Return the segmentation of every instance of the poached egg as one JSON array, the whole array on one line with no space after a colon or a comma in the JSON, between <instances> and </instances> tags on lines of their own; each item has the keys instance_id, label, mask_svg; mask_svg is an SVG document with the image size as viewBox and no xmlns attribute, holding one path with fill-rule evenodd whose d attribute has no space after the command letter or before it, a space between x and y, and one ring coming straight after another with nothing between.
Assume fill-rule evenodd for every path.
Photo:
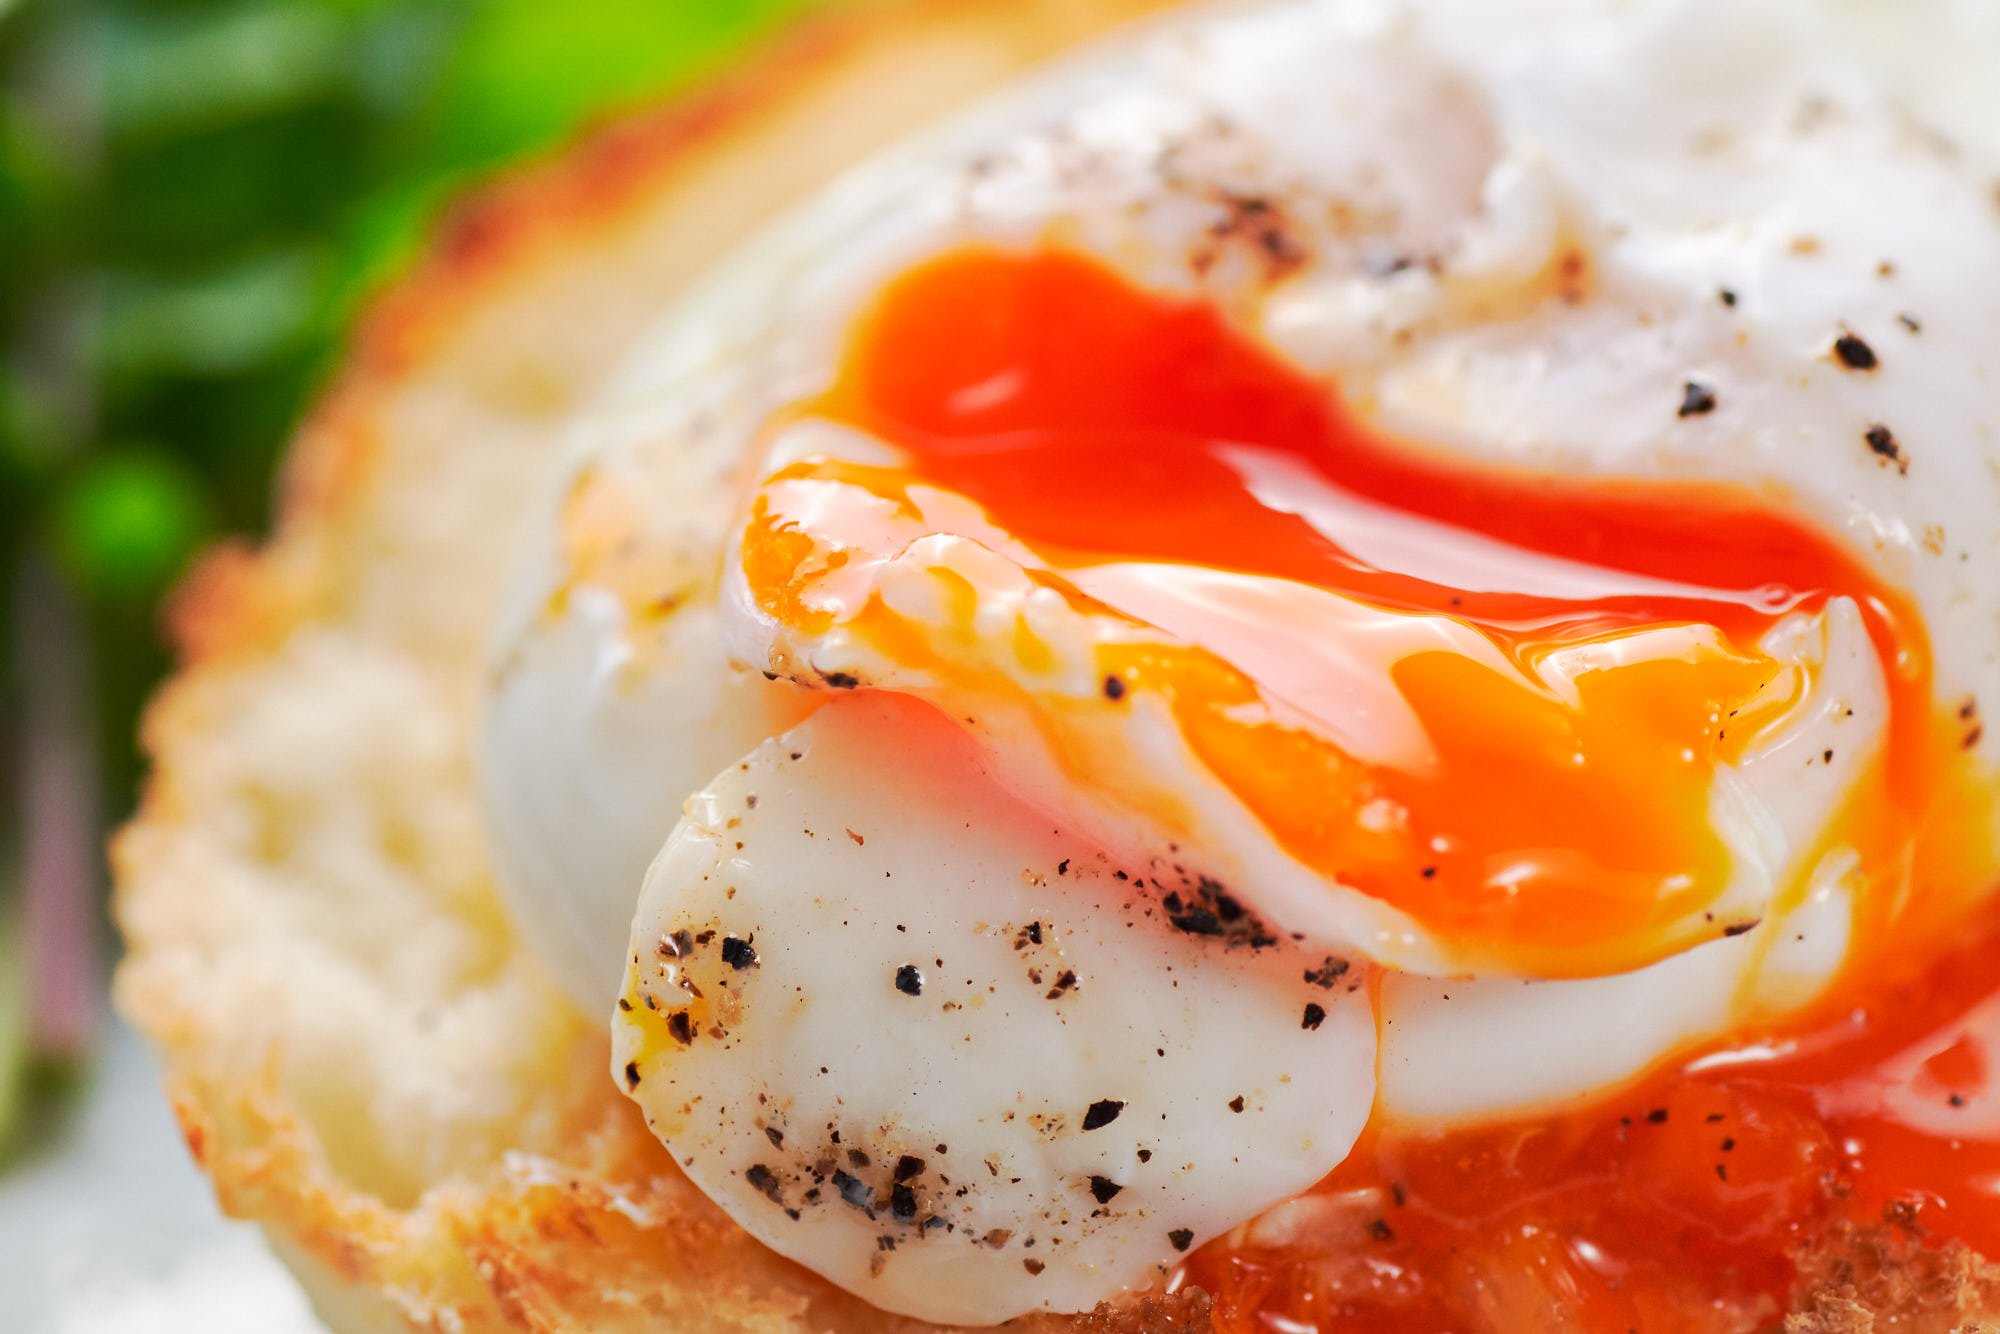
<instances>
[{"instance_id":1,"label":"poached egg","mask_svg":"<svg viewBox=\"0 0 2000 1334\"><path fill-rule=\"evenodd\" d=\"M697 1183L765 1242L890 1310L969 1323L1093 1305L1314 1184L1348 1155L1364 1125L1448 1128L1611 1094L1680 1049L1808 1008L1902 925L1955 912L1994 883L1993 772L1977 708L2000 660L2000 455L1983 357L2000 342L2000 233L1970 80L1909 76L1945 53L1878 42L1873 16L1776 1L1718 27L1694 3L1289 3L1195 12L1104 46L854 178L749 245L634 358L621 391L580 427L495 649L481 780L513 907L580 1005L614 1010L614 1073ZM1077 1129L1106 1102L1170 1115L1164 1140L1130 1120ZM1033 923L1063 963L1024 965L1015 944Z\"/></svg>"}]
</instances>

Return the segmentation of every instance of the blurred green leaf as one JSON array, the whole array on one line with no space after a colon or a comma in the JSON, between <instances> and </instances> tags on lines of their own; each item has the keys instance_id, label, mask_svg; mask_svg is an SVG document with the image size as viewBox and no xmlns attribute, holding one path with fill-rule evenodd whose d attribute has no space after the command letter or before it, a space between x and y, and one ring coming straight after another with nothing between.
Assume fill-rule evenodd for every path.
<instances>
[{"instance_id":1,"label":"blurred green leaf","mask_svg":"<svg viewBox=\"0 0 2000 1334\"><path fill-rule=\"evenodd\" d=\"M26 246L49 242L57 219L75 205L80 186L76 165L29 116L24 115L15 97L0 98L0 224L11 255L17 262ZM21 276L17 266L0 260L0 282L13 287Z\"/></svg>"},{"instance_id":2,"label":"blurred green leaf","mask_svg":"<svg viewBox=\"0 0 2000 1334\"><path fill-rule=\"evenodd\" d=\"M67 574L88 598L123 601L154 596L178 573L209 526L209 504L199 481L181 459L155 448L133 447L100 454L77 471L57 497L51 523L52 543Z\"/></svg>"},{"instance_id":3,"label":"blurred green leaf","mask_svg":"<svg viewBox=\"0 0 2000 1334\"><path fill-rule=\"evenodd\" d=\"M33 381L5 369L0 369L0 476L23 487L49 473L71 447L59 413L44 400Z\"/></svg>"},{"instance_id":4,"label":"blurred green leaf","mask_svg":"<svg viewBox=\"0 0 2000 1334\"><path fill-rule=\"evenodd\" d=\"M369 4L377 11L358 27L352 69L356 89L369 112L390 123L383 128L392 136L401 125L401 119L423 104L463 29L466 5L458 1L411 4L394 0L345 0L352 4Z\"/></svg>"},{"instance_id":5,"label":"blurred green leaf","mask_svg":"<svg viewBox=\"0 0 2000 1334\"><path fill-rule=\"evenodd\" d=\"M184 282L149 278L128 279L112 284L103 316L100 353L104 370L117 375L173 373L216 376L240 371L271 359L296 344L312 325L327 273L324 255L315 247L256 254L223 271Z\"/></svg>"},{"instance_id":6,"label":"blurred green leaf","mask_svg":"<svg viewBox=\"0 0 2000 1334\"><path fill-rule=\"evenodd\" d=\"M351 310L384 284L412 257L431 223L452 194L447 184L432 180L415 180L383 189L357 206L351 217L330 286L341 309Z\"/></svg>"},{"instance_id":7,"label":"blurred green leaf","mask_svg":"<svg viewBox=\"0 0 2000 1334\"><path fill-rule=\"evenodd\" d=\"M333 288L342 307L351 307L410 257L441 207L472 178L500 163L553 145L600 116L657 98L719 61L808 0L723 0L719 3L661 5L654 0L596 0L586 12L529 0L484 0L462 15L441 72L426 87L421 112L389 130L387 152L399 169L351 214ZM418 7L433 18L433 38L444 30L439 14L460 15L460 5L432 4ZM371 28L371 50L390 26Z\"/></svg>"},{"instance_id":8,"label":"blurred green leaf","mask_svg":"<svg viewBox=\"0 0 2000 1334\"><path fill-rule=\"evenodd\" d=\"M543 146L594 116L653 97L708 65L799 6L799 0L710 0L665 5L658 0L595 0L586 8L538 0L484 0L477 8L438 91L427 150L439 160L466 165L484 165Z\"/></svg>"},{"instance_id":9,"label":"blurred green leaf","mask_svg":"<svg viewBox=\"0 0 2000 1334\"><path fill-rule=\"evenodd\" d=\"M115 138L162 137L203 129L293 106L341 85L347 72L351 26L325 4L293 2L214 7L175 17L122 16L107 27L104 39L107 131Z\"/></svg>"}]
</instances>

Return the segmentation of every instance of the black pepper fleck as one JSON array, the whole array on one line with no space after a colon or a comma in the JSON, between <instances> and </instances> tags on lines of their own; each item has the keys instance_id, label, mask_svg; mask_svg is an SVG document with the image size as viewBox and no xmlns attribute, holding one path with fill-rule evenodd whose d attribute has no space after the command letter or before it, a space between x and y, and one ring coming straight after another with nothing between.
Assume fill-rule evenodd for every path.
<instances>
[{"instance_id":1,"label":"black pepper fleck","mask_svg":"<svg viewBox=\"0 0 2000 1334\"><path fill-rule=\"evenodd\" d=\"M1103 684L1103 692L1106 698L1112 701L1121 700L1127 692L1126 683L1116 675L1106 675Z\"/></svg>"},{"instance_id":2,"label":"black pepper fleck","mask_svg":"<svg viewBox=\"0 0 2000 1334\"><path fill-rule=\"evenodd\" d=\"M872 1216L874 1192L871 1186L843 1170L836 1169L832 1175L832 1181L845 1203Z\"/></svg>"},{"instance_id":3,"label":"black pepper fleck","mask_svg":"<svg viewBox=\"0 0 2000 1334\"><path fill-rule=\"evenodd\" d=\"M1122 1191L1123 1186L1101 1175L1093 1174L1089 1180L1089 1189L1094 1199L1100 1204L1107 1204Z\"/></svg>"},{"instance_id":4,"label":"black pepper fleck","mask_svg":"<svg viewBox=\"0 0 2000 1334\"><path fill-rule=\"evenodd\" d=\"M777 1176L769 1166L762 1164L757 1164L745 1170L745 1181L774 1203L781 1203L781 1187Z\"/></svg>"},{"instance_id":5,"label":"black pepper fleck","mask_svg":"<svg viewBox=\"0 0 2000 1334\"><path fill-rule=\"evenodd\" d=\"M1320 1005L1316 1003L1307 1003L1304 1008L1301 1026L1305 1031L1316 1031L1326 1018L1326 1010Z\"/></svg>"},{"instance_id":6,"label":"black pepper fleck","mask_svg":"<svg viewBox=\"0 0 2000 1334\"><path fill-rule=\"evenodd\" d=\"M624 1068L624 1076L628 1089L635 1089L641 1081L641 1075L635 1062L627 1062Z\"/></svg>"},{"instance_id":7,"label":"black pepper fleck","mask_svg":"<svg viewBox=\"0 0 2000 1334\"><path fill-rule=\"evenodd\" d=\"M1203 907L1188 907L1177 893L1169 893L1163 900L1170 924L1177 929L1189 934L1209 936L1221 935L1223 930L1219 917L1210 909Z\"/></svg>"},{"instance_id":8,"label":"black pepper fleck","mask_svg":"<svg viewBox=\"0 0 2000 1334\"><path fill-rule=\"evenodd\" d=\"M1237 1113L1241 1113L1245 1110L1246 1102L1245 1098L1239 1094L1232 1098L1228 1104L1231 1111Z\"/></svg>"},{"instance_id":9,"label":"black pepper fleck","mask_svg":"<svg viewBox=\"0 0 2000 1334\"><path fill-rule=\"evenodd\" d=\"M909 996L919 996L923 989L924 980L920 970L914 965L906 964L898 968L893 982L898 991Z\"/></svg>"},{"instance_id":10,"label":"black pepper fleck","mask_svg":"<svg viewBox=\"0 0 2000 1334\"><path fill-rule=\"evenodd\" d=\"M860 680L854 675L844 672L823 673L823 678L826 684L837 689L851 690L857 688Z\"/></svg>"},{"instance_id":11,"label":"black pepper fleck","mask_svg":"<svg viewBox=\"0 0 2000 1334\"><path fill-rule=\"evenodd\" d=\"M1170 925L1188 935L1225 937L1230 948L1246 946L1254 950L1277 944L1277 938L1218 881L1209 876L1198 876L1192 890L1185 895L1177 891L1166 892L1161 901Z\"/></svg>"},{"instance_id":12,"label":"black pepper fleck","mask_svg":"<svg viewBox=\"0 0 2000 1334\"><path fill-rule=\"evenodd\" d=\"M1030 1276L1038 1276L1045 1271L1046 1265L1042 1261L1032 1258L1023 1258L1023 1267Z\"/></svg>"},{"instance_id":13,"label":"black pepper fleck","mask_svg":"<svg viewBox=\"0 0 2000 1334\"><path fill-rule=\"evenodd\" d=\"M923 1173L926 1164L924 1159L915 1155L905 1154L899 1157L894 1170L894 1179L898 1182L910 1181Z\"/></svg>"},{"instance_id":14,"label":"black pepper fleck","mask_svg":"<svg viewBox=\"0 0 2000 1334\"><path fill-rule=\"evenodd\" d=\"M691 1045L694 1034L692 1019L688 1011L682 1010L669 1015L666 1024L668 1031L681 1046Z\"/></svg>"},{"instance_id":15,"label":"black pepper fleck","mask_svg":"<svg viewBox=\"0 0 2000 1334\"><path fill-rule=\"evenodd\" d=\"M1087 1110L1082 1123L1082 1129L1087 1132L1096 1130L1115 1121L1123 1110L1125 1104L1122 1100L1102 1099L1093 1102Z\"/></svg>"},{"instance_id":16,"label":"black pepper fleck","mask_svg":"<svg viewBox=\"0 0 2000 1334\"><path fill-rule=\"evenodd\" d=\"M899 1183L892 1185L890 1206L892 1216L901 1221L910 1221L915 1218L917 1211L916 1197L911 1187L906 1184Z\"/></svg>"},{"instance_id":17,"label":"black pepper fleck","mask_svg":"<svg viewBox=\"0 0 2000 1334\"><path fill-rule=\"evenodd\" d=\"M721 949L721 956L724 962L737 972L758 966L758 957L750 941L731 936L724 939Z\"/></svg>"},{"instance_id":18,"label":"black pepper fleck","mask_svg":"<svg viewBox=\"0 0 2000 1334\"><path fill-rule=\"evenodd\" d=\"M1171 1245L1179 1252L1184 1252L1188 1250L1192 1242L1193 1236L1191 1229L1183 1228L1169 1230L1167 1235Z\"/></svg>"},{"instance_id":19,"label":"black pepper fleck","mask_svg":"<svg viewBox=\"0 0 2000 1334\"><path fill-rule=\"evenodd\" d=\"M1885 425L1878 423L1868 427L1863 436L1870 450L1886 462L1894 463L1900 474L1907 475L1909 464L1893 432Z\"/></svg>"},{"instance_id":20,"label":"black pepper fleck","mask_svg":"<svg viewBox=\"0 0 2000 1334\"><path fill-rule=\"evenodd\" d=\"M1645 1116L1649 1123L1657 1125L1665 1123L1668 1118L1668 1112L1665 1107L1651 1109Z\"/></svg>"},{"instance_id":21,"label":"black pepper fleck","mask_svg":"<svg viewBox=\"0 0 2000 1334\"><path fill-rule=\"evenodd\" d=\"M1304 972L1304 982L1324 990L1330 990L1339 978L1346 974L1350 968L1348 961L1327 956L1317 968L1309 969Z\"/></svg>"},{"instance_id":22,"label":"black pepper fleck","mask_svg":"<svg viewBox=\"0 0 2000 1334\"><path fill-rule=\"evenodd\" d=\"M1677 412L1678 417L1685 418L1703 415L1713 412L1717 406L1717 399L1713 390L1707 386L1693 381L1687 381L1684 386L1683 398Z\"/></svg>"},{"instance_id":23,"label":"black pepper fleck","mask_svg":"<svg viewBox=\"0 0 2000 1334\"><path fill-rule=\"evenodd\" d=\"M1879 365L1878 358L1870 345L1858 336L1850 332L1843 332L1834 342L1833 349L1836 357L1843 366L1850 370L1863 371L1874 371Z\"/></svg>"}]
</instances>

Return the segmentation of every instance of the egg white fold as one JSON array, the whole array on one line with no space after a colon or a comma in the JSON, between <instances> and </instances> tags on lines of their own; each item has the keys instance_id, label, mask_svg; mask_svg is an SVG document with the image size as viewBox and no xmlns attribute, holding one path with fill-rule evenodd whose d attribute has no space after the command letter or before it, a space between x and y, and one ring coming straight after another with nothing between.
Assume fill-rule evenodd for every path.
<instances>
[{"instance_id":1,"label":"egg white fold","mask_svg":"<svg viewBox=\"0 0 2000 1334\"><path fill-rule=\"evenodd\" d=\"M628 983L613 1023L614 1074L693 1180L761 1240L888 1310L944 1322L988 1324L1028 1310L1087 1310L1111 1292L1157 1280L1181 1254L1316 1181L1346 1156L1374 1104L1375 1026L1362 968L1230 927L1231 909L1175 870L1170 849L1140 863L1111 858L1007 796L985 772L980 753L952 722L920 703L866 695L843 698L723 771L695 797L646 878L627 953Z\"/></svg>"}]
</instances>

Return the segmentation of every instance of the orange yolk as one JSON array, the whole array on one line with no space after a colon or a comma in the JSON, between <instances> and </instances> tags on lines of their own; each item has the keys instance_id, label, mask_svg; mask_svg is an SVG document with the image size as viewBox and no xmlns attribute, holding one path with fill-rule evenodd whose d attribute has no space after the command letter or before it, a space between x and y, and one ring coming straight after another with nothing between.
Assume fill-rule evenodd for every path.
<instances>
[{"instance_id":1,"label":"orange yolk","mask_svg":"<svg viewBox=\"0 0 2000 1334\"><path fill-rule=\"evenodd\" d=\"M1080 588L1129 560L1265 575L1347 595L1385 615L1438 617L1472 637L1375 661L1429 738L1431 763L1402 767L1346 752L1321 732L1253 709L1263 684L1244 664L1281 662L1283 620L1261 627L1273 644L1243 643L1245 618L1181 619L1157 644L1104 650L1106 667L1129 689L1161 691L1207 763L1291 850L1446 931L1471 932L1530 955L1549 938L1617 952L1671 893L1700 901L1720 872L1703 799L1709 775L1781 701L1759 697L1776 670L1753 646L1779 616L1845 594L1862 607L1893 694L1890 752L1842 812L1839 835L1862 852L1867 881L1846 966L1830 992L1803 1014L1715 1039L1636 1082L1565 1112L1447 1131L1373 1125L1344 1164L1301 1202L1326 1209L1281 1234L1241 1228L1190 1256L1175 1278L1212 1292L1218 1331L1475 1329L1728 1330L1776 1325L1798 1280L1797 1254L1842 1222L1881 1222L2000 1255L2000 902L1992 853L1993 797L1931 693L1922 624L1907 601L1771 497L1721 486L1537 476L1472 467L1366 429L1328 392L1232 333L1205 307L1144 294L1078 258L969 251L926 264L890 287L856 333L841 383L808 411L849 423L904 450L904 471L807 461L789 475L833 477L895 501L917 482L963 494ZM797 624L817 616L807 576L846 558L761 501L745 542L744 565L765 609ZM1619 665L1574 676L1571 696L1533 689L1536 666L1580 643L1624 643ZM1351 817L1376 795L1406 807L1415 832L1372 843ZM1381 532L1385 521L1417 535L1387 561L1342 536ZM1525 672L1494 671L1480 643Z\"/></svg>"},{"instance_id":2,"label":"orange yolk","mask_svg":"<svg viewBox=\"0 0 2000 1334\"><path fill-rule=\"evenodd\" d=\"M1929 676L1921 625L1905 601L1840 547L1756 492L1709 484L1568 478L1476 467L1377 433L1343 408L1336 394L1230 329L1209 305L1144 293L1089 260L1061 253L966 250L926 263L893 282L855 329L839 384L800 414L834 419L896 446L905 460L894 468L808 458L772 480L835 483L908 508L916 485L963 495L1046 564L1040 573L1077 601L1158 631L1098 648L1101 669L1124 689L1163 697L1197 758L1303 864L1406 913L1465 958L1547 976L1625 971L1692 943L1669 929L1700 920L1731 877L1731 859L1710 817L1712 779L1798 698L1801 680L1756 647L1779 618L1848 595L1861 606L1897 697L1890 759L1872 779L1878 790L1920 794ZM812 584L842 559L767 490L756 502L741 556L763 610L797 629L823 628ZM856 624L890 654L921 655L923 638L877 603ZM1220 607L1194 590L1200 571L1263 577L1266 595ZM1333 603L1341 597L1340 656L1300 632ZM1283 677L1325 655L1304 683Z\"/></svg>"}]
</instances>

